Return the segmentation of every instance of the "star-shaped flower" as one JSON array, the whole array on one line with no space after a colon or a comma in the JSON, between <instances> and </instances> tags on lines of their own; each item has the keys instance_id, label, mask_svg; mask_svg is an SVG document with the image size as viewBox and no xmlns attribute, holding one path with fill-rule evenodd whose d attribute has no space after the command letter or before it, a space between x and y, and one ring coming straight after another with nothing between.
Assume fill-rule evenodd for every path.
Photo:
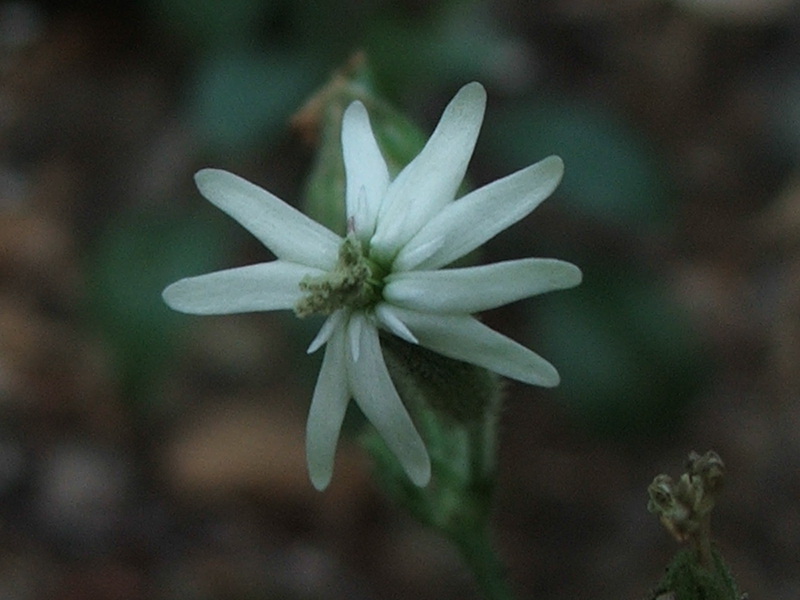
<instances>
[{"instance_id":1,"label":"star-shaped flower","mask_svg":"<svg viewBox=\"0 0 800 600\"><path fill-rule=\"evenodd\" d=\"M318 490L326 487L332 475L335 450L348 402L352 397L397 457L411 480L421 487L430 480L430 460L424 444L392 382L382 355L379 329L451 358L471 363L519 381L542 386L556 386L560 377L552 365L535 353L486 326L470 315L533 295L578 284L582 275L576 266L559 260L530 258L481 266L442 269L527 215L557 187L563 172L562 160L553 156L456 199L482 123L486 98L483 86L474 82L463 87L451 101L423 151L392 180L372 130L364 104L354 101L343 114L342 143L346 175L347 236L342 238L268 192L228 172L204 168L195 177L200 193L251 232L277 256L276 260L180 280L166 288L162 296L171 308L191 314L221 314L292 309L301 317L320 312L328 316L308 351L326 346L307 421L307 459L311 481Z\"/></svg>"}]
</instances>

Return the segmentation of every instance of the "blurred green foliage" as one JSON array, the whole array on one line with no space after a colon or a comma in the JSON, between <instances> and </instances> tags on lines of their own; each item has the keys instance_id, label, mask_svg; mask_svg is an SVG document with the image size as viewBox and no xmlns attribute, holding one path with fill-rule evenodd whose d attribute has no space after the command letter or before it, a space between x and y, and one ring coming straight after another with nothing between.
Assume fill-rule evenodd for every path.
<instances>
[{"instance_id":1,"label":"blurred green foliage","mask_svg":"<svg viewBox=\"0 0 800 600\"><path fill-rule=\"evenodd\" d=\"M317 81L317 73L308 58L297 54L272 52L268 53L243 49L232 49L209 54L197 64L189 96L187 110L190 123L209 155L220 158L243 151L267 148L287 127L288 118L298 107Z\"/></svg>"},{"instance_id":2,"label":"blurred green foliage","mask_svg":"<svg viewBox=\"0 0 800 600\"><path fill-rule=\"evenodd\" d=\"M90 318L101 331L115 358L126 396L138 413L146 414L159 399L151 394L153 385L162 374L175 347L183 316L167 308L160 295L165 286L180 278L206 272L224 264L230 248L225 235L226 229L221 220L214 218L167 218L163 215L138 215L123 214L108 225L89 255L88 280Z\"/></svg>"},{"instance_id":3,"label":"blurred green foliage","mask_svg":"<svg viewBox=\"0 0 800 600\"><path fill-rule=\"evenodd\" d=\"M703 361L697 336L693 334L687 317L677 306L672 291L653 274L626 261L586 262L580 263L585 275L583 283L577 288L540 299L531 304L531 322L535 324L536 338L529 343L557 366L563 379L557 393L563 398L569 411L580 421L596 432L617 437L665 434L681 422L684 410L700 386Z\"/></svg>"},{"instance_id":4,"label":"blurred green foliage","mask_svg":"<svg viewBox=\"0 0 800 600\"><path fill-rule=\"evenodd\" d=\"M619 247L587 239L561 241L557 231L545 235L548 241L562 247L555 253L580 265L585 277L580 287L544 297L529 304L529 343L555 364L563 377L558 392L573 415L596 432L616 436L663 433L680 422L684 409L700 388L703 362L699 343L688 317L678 306L676 295L641 252L621 251ZM674 208L673 190L654 148L622 119L605 108L572 98L555 97L545 92L531 100L490 113L484 132L491 155L511 168L523 167L552 153L565 159L566 175L552 202L561 213L569 213L572 221L583 223L587 231L611 232L628 241L629 249L637 248L638 240L661 236L672 227Z\"/></svg>"},{"instance_id":5,"label":"blurred green foliage","mask_svg":"<svg viewBox=\"0 0 800 600\"><path fill-rule=\"evenodd\" d=\"M147 6L153 21L196 56L185 101L185 115L208 155L222 157L267 147L286 128L289 118L305 96L355 52L363 49L369 55L381 87L392 96L409 99L434 85L456 87L470 80L507 82L527 76L520 72L520 43L493 25L484 2L455 0L433 3L412 10L390 3L342 3L335 0L296 2L289 0L237 0L223 4L205 0L149 0Z\"/></svg>"},{"instance_id":6,"label":"blurred green foliage","mask_svg":"<svg viewBox=\"0 0 800 600\"><path fill-rule=\"evenodd\" d=\"M560 202L587 217L602 223L630 228L639 233L656 231L668 224L672 216L671 190L654 148L618 115L600 106L570 97L554 96L546 91L526 102L489 112L484 133L486 144L494 156L517 169L551 154L560 155L565 163L565 175L559 190Z\"/></svg>"},{"instance_id":7,"label":"blurred green foliage","mask_svg":"<svg viewBox=\"0 0 800 600\"><path fill-rule=\"evenodd\" d=\"M528 81L531 77L524 44L507 31L499 28L490 14L486 3L474 1L432 3L424 17L385 13L374 20L365 32L365 48L384 88L397 97L409 97L437 85L448 84L458 86L477 79L487 85L514 86Z\"/></svg>"},{"instance_id":8,"label":"blurred green foliage","mask_svg":"<svg viewBox=\"0 0 800 600\"><path fill-rule=\"evenodd\" d=\"M276 3L262 0L227 0L223 3L213 0L148 0L147 4L155 21L164 29L172 31L192 45L204 47L217 46L238 45L252 39L258 35L268 15L268 8Z\"/></svg>"}]
</instances>

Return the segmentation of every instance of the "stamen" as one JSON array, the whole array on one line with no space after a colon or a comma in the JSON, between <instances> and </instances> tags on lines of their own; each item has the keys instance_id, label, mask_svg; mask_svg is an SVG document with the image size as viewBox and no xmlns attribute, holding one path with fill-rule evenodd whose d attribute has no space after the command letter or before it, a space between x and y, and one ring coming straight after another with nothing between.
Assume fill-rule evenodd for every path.
<instances>
[{"instance_id":1,"label":"stamen","mask_svg":"<svg viewBox=\"0 0 800 600\"><path fill-rule=\"evenodd\" d=\"M345 239L340 248L338 261L333 270L319 277L306 276L300 281L299 288L307 294L296 303L295 312L300 318L315 314L329 315L342 308L361 309L371 307L380 300L383 276L382 270L365 256L361 242L352 234Z\"/></svg>"}]
</instances>

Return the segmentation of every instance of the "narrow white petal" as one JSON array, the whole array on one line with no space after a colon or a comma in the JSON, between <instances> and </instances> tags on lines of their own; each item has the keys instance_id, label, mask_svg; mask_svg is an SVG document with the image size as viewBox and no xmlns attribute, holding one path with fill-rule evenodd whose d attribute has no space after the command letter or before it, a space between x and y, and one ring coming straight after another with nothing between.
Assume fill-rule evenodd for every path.
<instances>
[{"instance_id":1,"label":"narrow white petal","mask_svg":"<svg viewBox=\"0 0 800 600\"><path fill-rule=\"evenodd\" d=\"M430 239L421 244L415 244L410 251L401 251L393 266L393 270L407 270L404 268L400 269L406 265L411 265L411 268L424 263L436 253L441 250L446 240L445 236L441 236L436 238Z\"/></svg>"},{"instance_id":2,"label":"narrow white petal","mask_svg":"<svg viewBox=\"0 0 800 600\"><path fill-rule=\"evenodd\" d=\"M353 362L357 363L360 356L362 331L365 326L367 326L363 313L357 312L353 312L350 316L347 326L347 335L349 344L350 356Z\"/></svg>"},{"instance_id":3,"label":"narrow white petal","mask_svg":"<svg viewBox=\"0 0 800 600\"><path fill-rule=\"evenodd\" d=\"M199 190L206 198L241 224L274 253L278 258L327 270L335 265L341 243L341 238L269 192L231 173L216 169L203 169L194 176Z\"/></svg>"},{"instance_id":4,"label":"narrow white petal","mask_svg":"<svg viewBox=\"0 0 800 600\"><path fill-rule=\"evenodd\" d=\"M474 82L462 87L446 108L436 128L426 145L417 157L407 165L387 189L385 199L380 209L376 231L371 243L375 255L385 260L393 258L399 248L418 232L420 228L453 199L463 179L469 161L473 152L483 118L486 101L485 89L478 83Z\"/></svg>"},{"instance_id":5,"label":"narrow white petal","mask_svg":"<svg viewBox=\"0 0 800 600\"><path fill-rule=\"evenodd\" d=\"M371 237L374 231L379 208L389 184L389 175L387 166L374 136L366 109L359 100L351 104L344 113L342 125L342 142L346 179L346 205L348 218L352 218L359 239L366 241Z\"/></svg>"},{"instance_id":6,"label":"narrow white petal","mask_svg":"<svg viewBox=\"0 0 800 600\"><path fill-rule=\"evenodd\" d=\"M419 340L420 345L448 357L477 365L511 378L530 384L551 387L558 385L559 376L555 368L543 358L520 344L482 324L473 317L461 315L437 315L396 308L398 315Z\"/></svg>"},{"instance_id":7,"label":"narrow white petal","mask_svg":"<svg viewBox=\"0 0 800 600\"><path fill-rule=\"evenodd\" d=\"M344 333L340 327L333 334L327 345L311 403L307 424L306 446L308 470L312 483L316 489L323 490L329 484L332 474L336 447L350 395L347 385Z\"/></svg>"},{"instance_id":8,"label":"narrow white petal","mask_svg":"<svg viewBox=\"0 0 800 600\"><path fill-rule=\"evenodd\" d=\"M418 340L403 322L399 318L389 303L382 302L375 307L375 314L381 324L397 336L411 343L418 344Z\"/></svg>"},{"instance_id":9,"label":"narrow white petal","mask_svg":"<svg viewBox=\"0 0 800 600\"><path fill-rule=\"evenodd\" d=\"M182 279L168 286L162 293L163 298L167 305L180 312L202 315L223 314L290 309L301 299L304 293L300 290L299 283L306 275L317 277L325 273L321 270L285 261L279 260L215 272L208 274Z\"/></svg>"},{"instance_id":10,"label":"narrow white petal","mask_svg":"<svg viewBox=\"0 0 800 600\"><path fill-rule=\"evenodd\" d=\"M363 185L359 188L354 210L352 207L352 203L348 203L347 210L348 217L347 220L347 235L354 233L358 235L360 239L367 239L371 236L374 226L364 225L372 220L369 217L369 211L367 203L367 196L366 187ZM357 222L362 224L361 228L356 225Z\"/></svg>"},{"instance_id":11,"label":"narrow white petal","mask_svg":"<svg viewBox=\"0 0 800 600\"><path fill-rule=\"evenodd\" d=\"M563 163L559 157L551 156L535 164L472 192L455 202L448 205L425 225L398 254L394 264L394 270L435 269L448 264L472 251L514 223L525 217L555 190L563 174ZM446 241L440 248L424 260L419 261L419 248L443 237Z\"/></svg>"},{"instance_id":12,"label":"narrow white petal","mask_svg":"<svg viewBox=\"0 0 800 600\"><path fill-rule=\"evenodd\" d=\"M327 343L334 332L337 328L342 326L343 320L346 316L347 311L343 310L338 310L327 317L316 336L312 341L307 350L308 355L317 351L323 345Z\"/></svg>"},{"instance_id":13,"label":"narrow white petal","mask_svg":"<svg viewBox=\"0 0 800 600\"><path fill-rule=\"evenodd\" d=\"M388 446L398 459L412 482L420 487L426 485L430 479L431 470L429 457L423 442L416 429L392 382L385 364L380 346L377 329L370 323L361 328L360 355L358 361L348 361L348 378L351 392L365 416L375 427Z\"/></svg>"},{"instance_id":14,"label":"narrow white petal","mask_svg":"<svg viewBox=\"0 0 800 600\"><path fill-rule=\"evenodd\" d=\"M475 267L429 271L410 271L391 274L383 291L383 296L386 301L401 307L425 312L440 313L474 313L494 308L534 295L575 286L581 282L581 271L574 264L554 259L531 258L503 262Z\"/></svg>"}]
</instances>

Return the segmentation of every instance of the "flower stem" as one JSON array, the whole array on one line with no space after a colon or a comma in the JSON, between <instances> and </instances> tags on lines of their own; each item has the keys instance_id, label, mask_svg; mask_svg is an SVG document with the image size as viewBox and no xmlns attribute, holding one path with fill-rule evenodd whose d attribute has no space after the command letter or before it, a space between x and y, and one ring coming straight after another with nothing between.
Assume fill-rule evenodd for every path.
<instances>
[{"instance_id":1,"label":"flower stem","mask_svg":"<svg viewBox=\"0 0 800 600\"><path fill-rule=\"evenodd\" d=\"M710 515L705 515L700 521L698 530L693 539L698 558L698 563L703 567L711 571L714 569L714 563L712 553L710 530Z\"/></svg>"},{"instance_id":2,"label":"flower stem","mask_svg":"<svg viewBox=\"0 0 800 600\"><path fill-rule=\"evenodd\" d=\"M451 537L459 549L463 560L474 576L477 583L487 600L510 600L514 597L508 582L505 566L498 558L493 549L490 539L488 526L484 523L467 530L462 530Z\"/></svg>"},{"instance_id":3,"label":"flower stem","mask_svg":"<svg viewBox=\"0 0 800 600\"><path fill-rule=\"evenodd\" d=\"M469 441L468 446L471 480L466 497L470 499L472 508L470 518L461 518L451 525L447 533L459 550L464 561L487 600L509 600L514 597L507 579L507 569L496 553L491 542L489 516L495 476L494 451L496 418L492 411L487 411L486 419L467 427Z\"/></svg>"},{"instance_id":4,"label":"flower stem","mask_svg":"<svg viewBox=\"0 0 800 600\"><path fill-rule=\"evenodd\" d=\"M433 477L430 485L420 488L412 485L385 446L373 438L368 447L381 466L377 471L386 490L421 522L438 531L457 547L467 568L487 600L513 600L513 595L508 580L505 566L493 549L490 534L491 508L496 479L497 424L501 397L497 378L480 369L441 356L393 337L387 337L383 342L384 355L398 391L415 418L430 454Z\"/></svg>"}]
</instances>

